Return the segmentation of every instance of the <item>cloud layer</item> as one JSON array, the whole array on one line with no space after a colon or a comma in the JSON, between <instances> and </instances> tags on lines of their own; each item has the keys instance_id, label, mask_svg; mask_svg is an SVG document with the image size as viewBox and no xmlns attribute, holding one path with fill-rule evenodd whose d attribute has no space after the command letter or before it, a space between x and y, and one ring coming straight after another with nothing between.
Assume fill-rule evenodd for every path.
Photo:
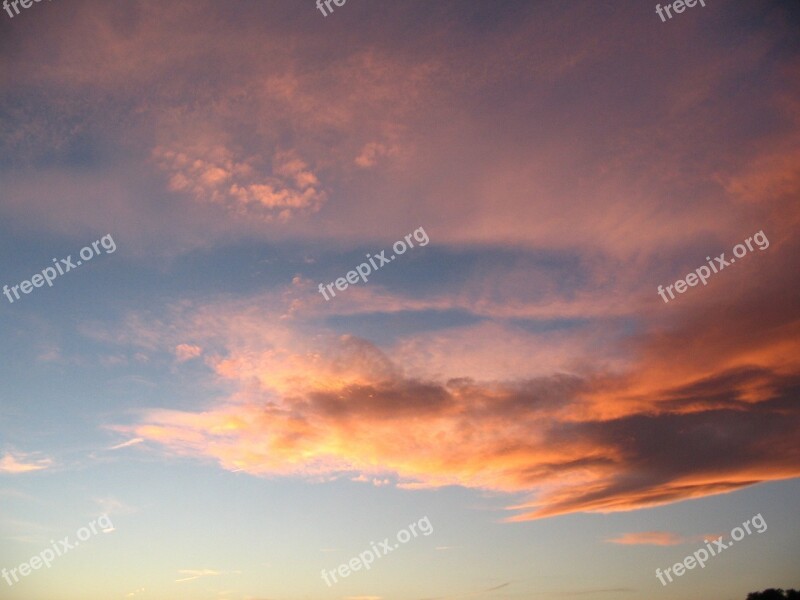
<instances>
[{"instance_id":1,"label":"cloud layer","mask_svg":"<svg viewBox=\"0 0 800 600\"><path fill-rule=\"evenodd\" d=\"M665 34L642 26L640 3L512 3L503 11L490 4L412 2L341 10L336 21L299 22L291 4L193 2L53 3L4 41L3 72L12 83L1 92L0 166L5 196L0 211L12 225L77 237L113 224L133 256L164 258L258 240L320 270L299 266L291 284L220 298L216 271L209 267L205 298L165 309L131 307L121 333L108 326L101 340L157 356L173 369L207 368L205 384L228 386L196 409L155 407L121 430L133 438L118 445L212 460L228 470L320 480L344 477L413 489L452 485L516 494L511 519L532 519L574 512L627 510L733 491L752 484L800 475L798 431L799 334L800 114L796 37L789 10L776 4L706 9L716 19L686 19ZM387 244L422 224L433 243L396 268L328 304L319 299L311 278L341 271L335 261ZM771 245L665 306L655 291L761 229ZM400 315L417 326L379 341L352 330L373 318L383 326ZM5 455L2 469L15 472L46 467ZM730 39L747 22L748 35Z\"/></svg>"},{"instance_id":2,"label":"cloud layer","mask_svg":"<svg viewBox=\"0 0 800 600\"><path fill-rule=\"evenodd\" d=\"M234 384L237 392L204 411L150 410L128 433L164 446L173 454L211 458L227 469L267 476L298 476L320 481L338 477L383 481L387 476L399 487L414 489L451 485L527 494L527 500L512 507L518 520L582 511L606 512L638 508L731 491L760 482L800 475L800 446L791 434L800 425L796 394L798 389L797 336L787 323L759 337L762 319L755 319L750 330L740 317L738 330L729 326L729 315L705 315L703 334L694 338L708 355L701 361L687 361L671 348L700 346L688 340L680 329L655 332L626 341L637 348L623 369L613 372L588 368L527 378L476 380L467 376L443 380L409 375L391 352L352 335L307 335L302 325L307 315L285 312L286 294L180 310L170 317L171 326L141 327L152 319L131 319L126 337L170 349L187 336L211 350L205 361L216 377ZM484 340L498 357L503 356L504 339ZM760 300L777 312L781 301Z\"/></svg>"}]
</instances>

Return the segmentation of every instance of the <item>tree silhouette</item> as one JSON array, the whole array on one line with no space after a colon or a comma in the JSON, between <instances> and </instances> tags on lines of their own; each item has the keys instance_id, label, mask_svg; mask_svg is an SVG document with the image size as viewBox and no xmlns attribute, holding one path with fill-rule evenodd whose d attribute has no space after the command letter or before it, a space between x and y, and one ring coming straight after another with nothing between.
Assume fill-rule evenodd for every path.
<instances>
[{"instance_id":1,"label":"tree silhouette","mask_svg":"<svg viewBox=\"0 0 800 600\"><path fill-rule=\"evenodd\" d=\"M746 600L800 600L800 591L794 590L795 589L786 590L770 588L760 592L753 592L748 594Z\"/></svg>"}]
</instances>

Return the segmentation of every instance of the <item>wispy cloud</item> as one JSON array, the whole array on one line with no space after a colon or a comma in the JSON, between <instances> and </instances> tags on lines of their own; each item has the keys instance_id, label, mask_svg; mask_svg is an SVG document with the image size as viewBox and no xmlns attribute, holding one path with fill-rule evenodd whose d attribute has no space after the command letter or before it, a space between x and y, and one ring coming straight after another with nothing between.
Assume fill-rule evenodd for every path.
<instances>
[{"instance_id":1,"label":"wispy cloud","mask_svg":"<svg viewBox=\"0 0 800 600\"><path fill-rule=\"evenodd\" d=\"M648 532L638 532L626 533L614 538L607 539L605 542L626 545L649 545L664 546L677 545L688 541L683 537L675 533L662 531L650 531Z\"/></svg>"},{"instance_id":2,"label":"wispy cloud","mask_svg":"<svg viewBox=\"0 0 800 600\"><path fill-rule=\"evenodd\" d=\"M108 448L108 450L116 450L136 445L146 441L142 438L134 438L132 439L121 443Z\"/></svg>"},{"instance_id":3,"label":"wispy cloud","mask_svg":"<svg viewBox=\"0 0 800 600\"><path fill-rule=\"evenodd\" d=\"M13 474L18 474L42 470L49 468L54 462L48 458L35 458L30 454L6 452L0 460L0 473Z\"/></svg>"}]
</instances>

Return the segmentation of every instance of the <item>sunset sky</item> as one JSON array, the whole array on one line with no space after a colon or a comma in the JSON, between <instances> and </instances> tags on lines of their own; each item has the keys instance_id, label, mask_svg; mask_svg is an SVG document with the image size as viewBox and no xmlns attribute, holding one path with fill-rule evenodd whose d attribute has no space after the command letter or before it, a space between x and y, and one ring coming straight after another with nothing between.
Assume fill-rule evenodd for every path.
<instances>
[{"instance_id":1,"label":"sunset sky","mask_svg":"<svg viewBox=\"0 0 800 600\"><path fill-rule=\"evenodd\" d=\"M114 523L45 567L0 587L0 598L11 600L654 600L744 600L749 591L800 586L800 10L797 1L706 0L662 23L652 2L625 0L350 0L323 16L312 0L54 0L0 11L0 285L10 289L101 240L94 257L46 284L0 297L0 569L13 569L105 514ZM760 513L768 526L664 586L655 575ZM320 576L427 516L432 529L330 586ZM334 282L384 252L387 263L343 291ZM682 292L678 282L724 253L729 265ZM414 244L401 255L394 243L404 238ZM667 303L658 288L674 287Z\"/></svg>"}]
</instances>

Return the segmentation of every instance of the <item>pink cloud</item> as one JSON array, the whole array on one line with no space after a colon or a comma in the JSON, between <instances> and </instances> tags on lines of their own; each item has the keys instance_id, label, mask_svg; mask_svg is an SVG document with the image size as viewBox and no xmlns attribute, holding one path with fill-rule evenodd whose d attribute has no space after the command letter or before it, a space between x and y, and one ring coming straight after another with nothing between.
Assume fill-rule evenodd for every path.
<instances>
[{"instance_id":1,"label":"pink cloud","mask_svg":"<svg viewBox=\"0 0 800 600\"><path fill-rule=\"evenodd\" d=\"M0 473L11 474L18 474L42 470L49 468L54 462L48 458L33 458L31 455L25 454L6 452L0 460Z\"/></svg>"},{"instance_id":2,"label":"pink cloud","mask_svg":"<svg viewBox=\"0 0 800 600\"><path fill-rule=\"evenodd\" d=\"M203 350L200 346L191 344L178 344L175 348L175 353L179 362L185 362L201 355Z\"/></svg>"}]
</instances>

